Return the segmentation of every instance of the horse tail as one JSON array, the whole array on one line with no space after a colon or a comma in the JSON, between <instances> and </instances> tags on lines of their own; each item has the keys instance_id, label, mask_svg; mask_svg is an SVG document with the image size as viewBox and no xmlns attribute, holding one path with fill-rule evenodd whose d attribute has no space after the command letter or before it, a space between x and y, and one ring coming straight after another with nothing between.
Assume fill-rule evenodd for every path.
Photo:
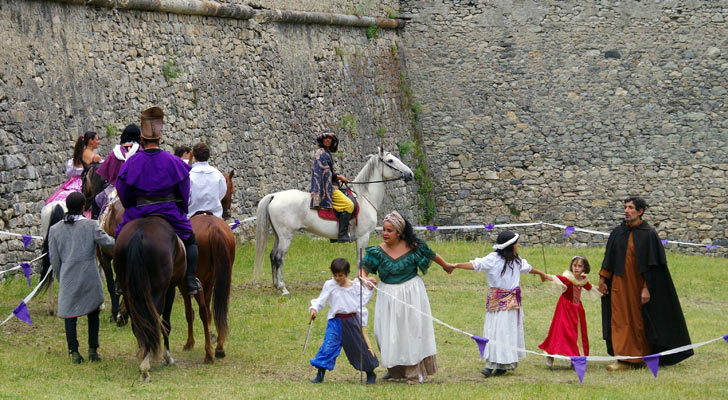
<instances>
[{"instance_id":1,"label":"horse tail","mask_svg":"<svg viewBox=\"0 0 728 400\"><path fill-rule=\"evenodd\" d=\"M259 203L256 214L256 219L257 223L256 228L256 244L254 268L254 280L259 280L260 271L263 261L264 254L266 250L268 237L270 229L270 222L268 208L275 195L273 194L266 195Z\"/></svg>"},{"instance_id":2,"label":"horse tail","mask_svg":"<svg viewBox=\"0 0 728 400\"><path fill-rule=\"evenodd\" d=\"M142 354L149 353L155 358L159 355L161 338L161 320L153 301L151 294L151 284L149 274L146 267L143 252L144 246L143 235L140 224L128 241L126 252L126 271L125 275L127 291L130 295L125 297L129 309L128 311L132 321L132 327Z\"/></svg>"},{"instance_id":3,"label":"horse tail","mask_svg":"<svg viewBox=\"0 0 728 400\"><path fill-rule=\"evenodd\" d=\"M231 281L232 266L234 261L234 250L231 258L227 244L229 243L221 229L229 229L226 227L222 228L214 226L209 230L210 234L209 242L212 248L210 253L212 258L214 278L213 295L212 300L214 320L220 340L224 342L228 333L228 326L227 319Z\"/></svg>"},{"instance_id":4,"label":"horse tail","mask_svg":"<svg viewBox=\"0 0 728 400\"><path fill-rule=\"evenodd\" d=\"M49 222L45 232L44 233L44 238L42 246L42 250L44 254L41 264L42 265L41 278L45 277L49 270L51 271L48 278L42 284L39 289L41 292L45 292L52 284L53 280L53 275L50 261L49 250L49 231L52 226L63 219L65 212L63 208L60 204L56 204L50 212Z\"/></svg>"}]
</instances>

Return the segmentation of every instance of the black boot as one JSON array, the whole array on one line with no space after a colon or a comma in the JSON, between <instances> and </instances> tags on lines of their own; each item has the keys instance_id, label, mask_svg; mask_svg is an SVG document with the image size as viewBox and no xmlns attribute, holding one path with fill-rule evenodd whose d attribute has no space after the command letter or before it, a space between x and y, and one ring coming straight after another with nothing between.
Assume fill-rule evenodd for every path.
<instances>
[{"instance_id":1,"label":"black boot","mask_svg":"<svg viewBox=\"0 0 728 400\"><path fill-rule=\"evenodd\" d=\"M192 243L185 243L186 251L186 256L187 266L185 278L189 296L193 296L201 291L201 286L196 277L198 258L198 246L193 240Z\"/></svg>"},{"instance_id":2,"label":"black boot","mask_svg":"<svg viewBox=\"0 0 728 400\"><path fill-rule=\"evenodd\" d=\"M351 239L348 233L349 223L352 214L347 212L341 212L339 215L339 223L338 238L337 242L342 243L351 242Z\"/></svg>"},{"instance_id":3,"label":"black boot","mask_svg":"<svg viewBox=\"0 0 728 400\"><path fill-rule=\"evenodd\" d=\"M376 375L373 369L370 371L366 371L367 378L366 383L367 384L375 384L376 380Z\"/></svg>"},{"instance_id":4,"label":"black boot","mask_svg":"<svg viewBox=\"0 0 728 400\"><path fill-rule=\"evenodd\" d=\"M317 371L317 376L313 379L310 380L310 382L315 383L319 383L323 382L326 369L324 368L317 368L318 372Z\"/></svg>"}]
</instances>

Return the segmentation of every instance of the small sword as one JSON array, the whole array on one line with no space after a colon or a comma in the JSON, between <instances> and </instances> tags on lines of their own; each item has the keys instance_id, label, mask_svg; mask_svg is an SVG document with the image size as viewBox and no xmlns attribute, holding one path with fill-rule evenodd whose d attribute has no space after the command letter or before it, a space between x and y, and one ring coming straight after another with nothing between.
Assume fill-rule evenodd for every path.
<instances>
[{"instance_id":1,"label":"small sword","mask_svg":"<svg viewBox=\"0 0 728 400\"><path fill-rule=\"evenodd\" d=\"M312 321L311 319L308 326L308 328L304 345L302 354L305 354L306 349L308 344L311 332L313 319Z\"/></svg>"}]
</instances>

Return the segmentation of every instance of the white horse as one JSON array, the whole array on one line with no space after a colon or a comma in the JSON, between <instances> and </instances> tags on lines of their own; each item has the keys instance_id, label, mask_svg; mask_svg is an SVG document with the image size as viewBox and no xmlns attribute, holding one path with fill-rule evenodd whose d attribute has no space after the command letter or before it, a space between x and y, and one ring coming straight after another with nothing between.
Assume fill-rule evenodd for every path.
<instances>
[{"instance_id":1,"label":"white horse","mask_svg":"<svg viewBox=\"0 0 728 400\"><path fill-rule=\"evenodd\" d=\"M286 190L265 196L258 204L257 212L256 245L254 271L254 279L258 280L271 225L275 236L275 240L270 255L273 283L285 296L290 295L283 280L283 262L294 236L299 229L330 239L336 239L338 235L338 222L320 218L316 210L310 208L311 193L295 190ZM360 256L361 250L367 245L370 234L376 226L378 212L384 198L385 182L400 179L408 181L414 177L413 172L393 154L384 151L380 148L378 154L369 156L369 160L350 184L356 186L352 189L357 192L360 209L356 220L352 219L350 230L357 246L357 265L361 263Z\"/></svg>"},{"instance_id":2,"label":"white horse","mask_svg":"<svg viewBox=\"0 0 728 400\"><path fill-rule=\"evenodd\" d=\"M65 201L53 201L43 206L41 210L41 231L44 237L42 247L45 254L42 260L41 279L45 276L47 271L51 268L50 261L48 254L48 233L51 226L62 219L67 210ZM48 309L49 315L55 315L55 298L53 292L53 274L51 273L47 280L43 283L42 290L48 290Z\"/></svg>"}]
</instances>

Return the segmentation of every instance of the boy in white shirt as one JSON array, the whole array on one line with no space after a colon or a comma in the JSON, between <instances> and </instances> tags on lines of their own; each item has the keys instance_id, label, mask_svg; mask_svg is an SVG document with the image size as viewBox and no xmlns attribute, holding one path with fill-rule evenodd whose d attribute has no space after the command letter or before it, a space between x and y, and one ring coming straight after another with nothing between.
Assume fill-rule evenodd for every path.
<instances>
[{"instance_id":1,"label":"boy in white shirt","mask_svg":"<svg viewBox=\"0 0 728 400\"><path fill-rule=\"evenodd\" d=\"M332 279L326 281L318 298L311 300L311 305L309 309L311 322L315 318L317 313L325 307L327 299L329 303L328 321L323 343L314 359L310 360L311 365L317 368L317 376L310 381L317 384L323 381L326 370L333 370L338 355L343 347L349 361L356 370L365 371L367 375L367 384L375 384L376 378L374 370L379 364L364 330L368 319L367 303L371 297L376 280L372 277L366 278L366 289L360 287L361 283L358 279L354 281L347 279L350 268L349 262L342 258L337 258L332 261L330 268L333 275ZM364 306L361 316L359 314L360 306Z\"/></svg>"},{"instance_id":2,"label":"boy in white shirt","mask_svg":"<svg viewBox=\"0 0 728 400\"><path fill-rule=\"evenodd\" d=\"M197 211L208 211L221 219L223 210L221 200L225 197L227 190L227 184L225 178L219 170L209 164L210 152L210 148L204 143L200 142L195 145L192 151L194 162L190 171L190 191L188 213L188 218L191 218Z\"/></svg>"}]
</instances>

